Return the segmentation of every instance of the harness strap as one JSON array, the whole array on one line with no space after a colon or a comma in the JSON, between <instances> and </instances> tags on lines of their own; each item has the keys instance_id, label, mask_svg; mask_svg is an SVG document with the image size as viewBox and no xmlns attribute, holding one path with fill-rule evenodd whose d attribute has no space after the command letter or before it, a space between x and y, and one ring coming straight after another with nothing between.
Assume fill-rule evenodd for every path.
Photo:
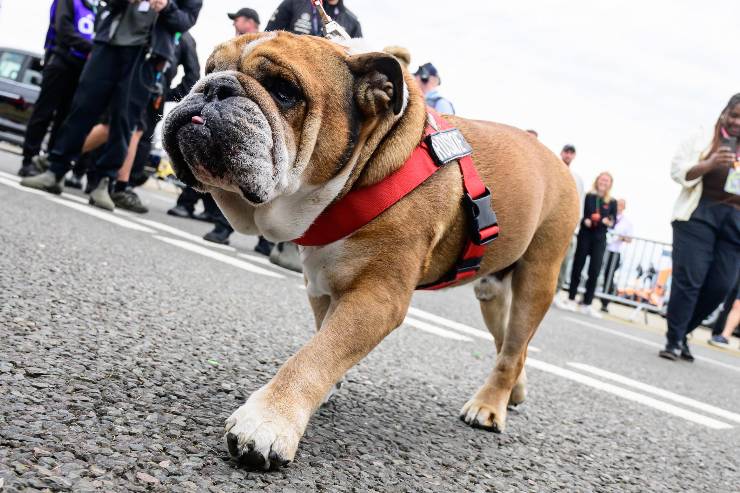
<instances>
[{"instance_id":1,"label":"harness strap","mask_svg":"<svg viewBox=\"0 0 740 493\"><path fill-rule=\"evenodd\" d=\"M499 228L495 214L492 208L490 191L483 183L476 170L471 156L467 155L457 160L462 174L464 190L463 204L469 219L469 232L468 239L455 266L439 280L429 284L418 286L417 289L424 290L435 290L445 288L476 274L480 267L480 263L485 252L485 246L497 238L499 233Z\"/></svg>"},{"instance_id":2,"label":"harness strap","mask_svg":"<svg viewBox=\"0 0 740 493\"><path fill-rule=\"evenodd\" d=\"M469 220L469 236L462 253L453 269L437 282L417 287L417 289L434 290L449 286L476 274L485 251L485 246L498 236L499 228L491 204L491 194L478 175L470 155L472 151L460 133L432 109L428 108L428 121L422 141L415 149L401 168L376 184L353 190L322 212L301 238L293 241L301 246L319 246L331 243L347 236L364 226L416 188L448 162L457 160L461 171L465 195L462 200Z\"/></svg>"}]
</instances>

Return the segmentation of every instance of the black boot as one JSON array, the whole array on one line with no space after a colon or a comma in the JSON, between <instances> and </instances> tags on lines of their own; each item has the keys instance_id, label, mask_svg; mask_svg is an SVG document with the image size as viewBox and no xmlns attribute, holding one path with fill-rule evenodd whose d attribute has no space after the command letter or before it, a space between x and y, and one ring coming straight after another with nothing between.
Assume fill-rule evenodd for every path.
<instances>
[{"instance_id":1,"label":"black boot","mask_svg":"<svg viewBox=\"0 0 740 493\"><path fill-rule=\"evenodd\" d=\"M269 257L273 247L274 247L274 243L267 240L263 237L259 236L258 242L254 249L257 252Z\"/></svg>"},{"instance_id":2,"label":"black boot","mask_svg":"<svg viewBox=\"0 0 740 493\"><path fill-rule=\"evenodd\" d=\"M679 358L681 354L679 348L674 347L667 345L664 349L659 352L659 356L663 358L675 361Z\"/></svg>"},{"instance_id":3,"label":"black boot","mask_svg":"<svg viewBox=\"0 0 740 493\"><path fill-rule=\"evenodd\" d=\"M689 349L689 347L687 341L683 341L680 348L680 358L684 360L689 362L693 362L694 358Z\"/></svg>"},{"instance_id":4,"label":"black boot","mask_svg":"<svg viewBox=\"0 0 740 493\"><path fill-rule=\"evenodd\" d=\"M203 236L204 240L216 243L227 245L229 244L229 238L233 230L231 230L218 223L217 223L212 231Z\"/></svg>"}]
</instances>

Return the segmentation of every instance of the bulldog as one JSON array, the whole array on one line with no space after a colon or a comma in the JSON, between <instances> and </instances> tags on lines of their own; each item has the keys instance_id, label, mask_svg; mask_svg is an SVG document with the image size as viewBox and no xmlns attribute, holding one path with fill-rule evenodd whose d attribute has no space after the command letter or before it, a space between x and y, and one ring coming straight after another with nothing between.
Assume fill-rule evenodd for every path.
<instances>
[{"instance_id":1,"label":"bulldog","mask_svg":"<svg viewBox=\"0 0 740 493\"><path fill-rule=\"evenodd\" d=\"M206 75L165 119L164 144L180 179L199 190L211 193L235 230L279 242L300 238L325 209L353 191L378 183L399 169L419 145L430 118L420 90L394 57L384 53L354 53L347 47L322 38L280 32L244 35L217 46L207 61ZM306 289L316 322L316 334L226 420L225 442L232 457L255 469L275 469L293 460L311 415L347 372L403 321L416 286L436 282L454 267L469 236L470 219L463 207L464 188L457 162L450 162L365 226L327 245L301 247ZM505 428L507 406L521 403L525 397L524 364L529 343L553 299L559 269L580 213L574 182L566 166L531 135L506 125L449 116L443 118L460 131L473 151L474 164L483 182L490 188L501 234L485 251L478 271L464 282L479 280L476 290L486 325L494 337L497 356L492 372L462 408L460 416L470 426L500 432Z\"/></svg>"}]
</instances>

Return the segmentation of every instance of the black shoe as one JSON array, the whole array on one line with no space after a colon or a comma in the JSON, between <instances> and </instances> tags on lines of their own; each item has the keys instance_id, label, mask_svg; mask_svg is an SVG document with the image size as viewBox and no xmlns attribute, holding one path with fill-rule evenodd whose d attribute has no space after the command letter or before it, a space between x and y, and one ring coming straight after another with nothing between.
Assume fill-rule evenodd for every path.
<instances>
[{"instance_id":1,"label":"black shoe","mask_svg":"<svg viewBox=\"0 0 740 493\"><path fill-rule=\"evenodd\" d=\"M17 174L21 177L30 177L35 176L41 173L33 162L28 162L23 164Z\"/></svg>"},{"instance_id":2,"label":"black shoe","mask_svg":"<svg viewBox=\"0 0 740 493\"><path fill-rule=\"evenodd\" d=\"M267 240L263 237L259 236L258 242L254 249L257 252L269 257L273 247L274 247L274 243Z\"/></svg>"},{"instance_id":3,"label":"black shoe","mask_svg":"<svg viewBox=\"0 0 740 493\"><path fill-rule=\"evenodd\" d=\"M687 342L683 342L680 349L680 357L681 359L689 362L693 362L694 358L689 349Z\"/></svg>"},{"instance_id":4,"label":"black shoe","mask_svg":"<svg viewBox=\"0 0 740 493\"><path fill-rule=\"evenodd\" d=\"M608 309L606 305L602 305L600 309L600 311L605 313L609 313Z\"/></svg>"},{"instance_id":5,"label":"black shoe","mask_svg":"<svg viewBox=\"0 0 740 493\"><path fill-rule=\"evenodd\" d=\"M674 348L666 345L666 348L660 351L659 354L660 357L674 361L676 361L680 356L680 352L678 348Z\"/></svg>"},{"instance_id":6,"label":"black shoe","mask_svg":"<svg viewBox=\"0 0 740 493\"><path fill-rule=\"evenodd\" d=\"M64 183L65 186L81 190L82 188L82 178L73 174L68 178L65 178Z\"/></svg>"},{"instance_id":7,"label":"black shoe","mask_svg":"<svg viewBox=\"0 0 740 493\"><path fill-rule=\"evenodd\" d=\"M229 245L229 238L232 232L228 229L220 225L216 225L214 229L202 237L204 240L225 245Z\"/></svg>"},{"instance_id":8,"label":"black shoe","mask_svg":"<svg viewBox=\"0 0 740 493\"><path fill-rule=\"evenodd\" d=\"M190 215L192 218L198 220L211 223L215 223L215 217L212 215L204 211L204 212L199 213Z\"/></svg>"},{"instance_id":9,"label":"black shoe","mask_svg":"<svg viewBox=\"0 0 740 493\"><path fill-rule=\"evenodd\" d=\"M115 191L109 194L116 207L133 212L143 214L148 212L148 208L141 202L141 200L135 192L129 188L122 191Z\"/></svg>"},{"instance_id":10,"label":"black shoe","mask_svg":"<svg viewBox=\"0 0 740 493\"><path fill-rule=\"evenodd\" d=\"M176 205L176 206L168 210L167 213L169 215L182 218L192 218L194 214L182 205Z\"/></svg>"}]
</instances>

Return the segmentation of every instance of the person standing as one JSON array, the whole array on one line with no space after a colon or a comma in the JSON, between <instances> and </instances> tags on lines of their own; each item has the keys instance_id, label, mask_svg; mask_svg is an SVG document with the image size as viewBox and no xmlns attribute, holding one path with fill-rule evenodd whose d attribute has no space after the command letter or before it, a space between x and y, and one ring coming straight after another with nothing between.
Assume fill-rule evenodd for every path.
<instances>
[{"instance_id":1,"label":"person standing","mask_svg":"<svg viewBox=\"0 0 740 493\"><path fill-rule=\"evenodd\" d=\"M274 12L264 31L271 31L282 30L291 32L295 34L308 34L316 36L323 36L324 31L321 19L316 8L311 0L283 0ZM334 21L343 27L352 38L362 38L361 26L357 18L344 4L344 0L325 0L324 8Z\"/></svg>"},{"instance_id":2,"label":"person standing","mask_svg":"<svg viewBox=\"0 0 740 493\"><path fill-rule=\"evenodd\" d=\"M45 61L40 92L27 126L23 146L23 160L18 175L22 177L34 176L43 171L34 164L33 159L39 154L50 123L53 122L48 144L49 150L53 147L60 127L69 112L71 103L83 68L91 50L95 19L93 2L89 0L53 0L50 9L50 24L47 32L45 46Z\"/></svg>"},{"instance_id":3,"label":"person standing","mask_svg":"<svg viewBox=\"0 0 740 493\"><path fill-rule=\"evenodd\" d=\"M454 107L451 102L440 94L439 87L441 84L441 79L435 66L431 63L426 63L419 66L414 75L418 84L424 95L425 101L427 105L440 113L455 115Z\"/></svg>"},{"instance_id":4,"label":"person standing","mask_svg":"<svg viewBox=\"0 0 740 493\"><path fill-rule=\"evenodd\" d=\"M141 115L150 95L150 87L154 84L155 74L173 58L175 34L186 31L195 24L203 0L180 0L176 3L168 0L112 0L100 14L92 51L80 78L79 85L72 102L72 108L61 129L57 140L49 155L49 170L36 176L23 178L20 185L57 194L61 193L63 177L71 167L71 162L79 154L88 133L108 106L110 113L110 125L108 139L95 165L95 173L98 183L90 194L90 204L112 211L116 207L110 196L110 189L127 154L131 136L136 122L131 120L131 115Z\"/></svg>"},{"instance_id":5,"label":"person standing","mask_svg":"<svg viewBox=\"0 0 740 493\"><path fill-rule=\"evenodd\" d=\"M583 203L584 197L584 187L582 178L573 169L572 163L576 156L576 149L574 145L570 144L566 144L562 149L560 155L562 162L568 167L575 182L579 203ZM572 261L575 253L576 241L574 237L569 246L560 268L557 284L557 292L563 290L568 277L568 268ZM561 297L556 297L553 302L555 306L561 309L572 309L571 305ZM575 232L578 233L578 225Z\"/></svg>"},{"instance_id":6,"label":"person standing","mask_svg":"<svg viewBox=\"0 0 740 493\"><path fill-rule=\"evenodd\" d=\"M591 306L594 296L597 280L600 272L606 246L606 234L608 229L614 226L617 213L617 205L615 200L609 196L613 183L613 177L607 172L602 172L597 177L590 192L586 194L584 201L584 214L580 223L569 288L568 301L564 308L576 311L575 301L581 279L581 274L587 258L589 258L588 278L586 284L586 291L580 306L582 312L595 318L601 318L600 314Z\"/></svg>"},{"instance_id":7,"label":"person standing","mask_svg":"<svg viewBox=\"0 0 740 493\"><path fill-rule=\"evenodd\" d=\"M232 20L235 31L235 36L238 36L249 33L255 33L259 32L260 21L258 13L254 9L248 8L241 8L236 12L227 14L228 18Z\"/></svg>"},{"instance_id":8,"label":"person standing","mask_svg":"<svg viewBox=\"0 0 740 493\"><path fill-rule=\"evenodd\" d=\"M721 112L711 135L700 135L683 143L672 162L671 177L683 187L673 209L673 266L671 292L668 304L666 342L665 348L659 352L659 356L671 360L693 360L686 338L723 300L735 285L740 266L740 191L732 187L731 173L739 173L737 140L740 136L740 93L732 96Z\"/></svg>"},{"instance_id":9,"label":"person standing","mask_svg":"<svg viewBox=\"0 0 740 493\"><path fill-rule=\"evenodd\" d=\"M607 245L607 254L604 272L604 288L603 290L605 294L616 294L616 288L614 281L615 273L620 266L621 256L624 246L632 241L633 231L633 227L631 221L623 215L626 207L626 201L620 198L617 202L617 213L614 226L611 228L612 238ZM608 314L608 308L609 300L605 298L601 298L601 311Z\"/></svg>"}]
</instances>

